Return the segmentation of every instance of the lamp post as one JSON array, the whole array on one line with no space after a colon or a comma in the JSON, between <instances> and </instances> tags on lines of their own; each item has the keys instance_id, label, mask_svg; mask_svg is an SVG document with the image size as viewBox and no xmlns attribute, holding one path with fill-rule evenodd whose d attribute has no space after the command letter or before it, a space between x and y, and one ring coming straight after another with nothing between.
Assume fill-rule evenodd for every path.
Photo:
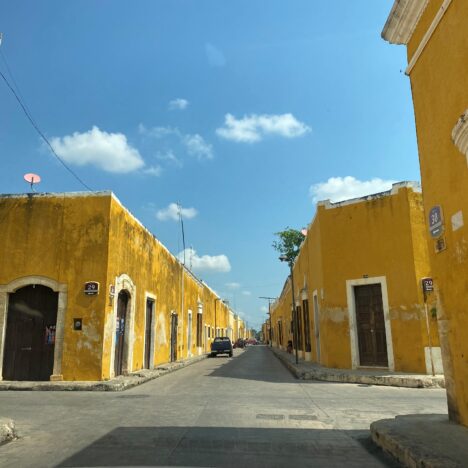
<instances>
[{"instance_id":1,"label":"lamp post","mask_svg":"<svg viewBox=\"0 0 468 468\"><path fill-rule=\"evenodd\" d=\"M298 329L297 312L295 304L294 284L293 271L293 261L289 259L286 255L281 255L279 258L280 261L288 263L290 270L291 283L293 315L294 331L293 336L294 340L295 352L295 361L298 365Z\"/></svg>"},{"instance_id":2,"label":"lamp post","mask_svg":"<svg viewBox=\"0 0 468 468\"><path fill-rule=\"evenodd\" d=\"M271 348L272 346L272 330L271 311L271 301L277 300L275 299L277 298L269 297L259 297L259 299L263 299L268 300L268 311L270 328L269 329L269 342Z\"/></svg>"}]
</instances>

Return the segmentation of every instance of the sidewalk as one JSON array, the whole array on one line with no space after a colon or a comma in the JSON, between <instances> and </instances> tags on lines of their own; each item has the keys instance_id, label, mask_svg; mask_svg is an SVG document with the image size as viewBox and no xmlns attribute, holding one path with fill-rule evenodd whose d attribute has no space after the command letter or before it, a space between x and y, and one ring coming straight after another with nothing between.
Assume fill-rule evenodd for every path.
<instances>
[{"instance_id":1,"label":"sidewalk","mask_svg":"<svg viewBox=\"0 0 468 468\"><path fill-rule=\"evenodd\" d=\"M296 378L303 380L321 380L331 382L354 383L362 384L392 386L414 388L445 388L445 381L443 375L438 375L434 377L430 375L420 374L397 373L383 370L353 370L329 368L323 367L314 363L304 361L300 359L298 365L295 364L295 355L272 347L271 350L277 356Z\"/></svg>"},{"instance_id":2,"label":"sidewalk","mask_svg":"<svg viewBox=\"0 0 468 468\"><path fill-rule=\"evenodd\" d=\"M398 416L393 419L385 419L372 423L370 428L373 441L385 451L389 453L405 466L413 468L445 468L466 467L468 463L468 428L449 422L447 415L430 414L426 415L412 415Z\"/></svg>"},{"instance_id":3,"label":"sidewalk","mask_svg":"<svg viewBox=\"0 0 468 468\"><path fill-rule=\"evenodd\" d=\"M5 391L9 390L14 391L123 391L177 370L183 368L207 358L209 354L205 354L188 359L161 365L152 370L145 369L133 372L124 376L119 376L113 379L105 381L43 381L39 382L35 381L0 381L0 391Z\"/></svg>"}]
</instances>

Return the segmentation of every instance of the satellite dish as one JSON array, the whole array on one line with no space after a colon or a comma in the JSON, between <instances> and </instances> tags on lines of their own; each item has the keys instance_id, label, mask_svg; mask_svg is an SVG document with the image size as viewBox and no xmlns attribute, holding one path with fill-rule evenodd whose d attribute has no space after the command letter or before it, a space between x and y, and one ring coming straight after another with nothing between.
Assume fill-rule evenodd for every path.
<instances>
[{"instance_id":1,"label":"satellite dish","mask_svg":"<svg viewBox=\"0 0 468 468\"><path fill-rule=\"evenodd\" d=\"M41 182L41 178L39 175L32 173L28 173L23 176L25 181L29 183L33 192L34 190L34 184L37 184Z\"/></svg>"}]
</instances>

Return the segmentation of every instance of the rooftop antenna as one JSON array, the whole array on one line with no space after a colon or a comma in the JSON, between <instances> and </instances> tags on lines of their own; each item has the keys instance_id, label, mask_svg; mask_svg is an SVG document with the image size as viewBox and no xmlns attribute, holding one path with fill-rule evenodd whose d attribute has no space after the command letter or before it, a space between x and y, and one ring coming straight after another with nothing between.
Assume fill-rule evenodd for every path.
<instances>
[{"instance_id":1,"label":"rooftop antenna","mask_svg":"<svg viewBox=\"0 0 468 468\"><path fill-rule=\"evenodd\" d=\"M34 188L34 184L37 184L41 182L41 178L39 175L32 173L28 173L23 176L23 177L25 181L29 183L31 188L32 192L36 192L36 190Z\"/></svg>"}]
</instances>

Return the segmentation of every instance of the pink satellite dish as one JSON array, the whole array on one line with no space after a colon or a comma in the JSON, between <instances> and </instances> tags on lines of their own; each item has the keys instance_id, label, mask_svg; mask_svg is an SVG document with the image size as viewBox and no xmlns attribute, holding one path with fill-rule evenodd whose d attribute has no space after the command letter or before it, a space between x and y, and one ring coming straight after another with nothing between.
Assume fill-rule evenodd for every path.
<instances>
[{"instance_id":1,"label":"pink satellite dish","mask_svg":"<svg viewBox=\"0 0 468 468\"><path fill-rule=\"evenodd\" d=\"M34 184L39 184L37 183L41 182L41 178L39 175L32 173L28 173L23 176L25 181L29 183L31 187L31 188L34 192Z\"/></svg>"}]
</instances>

